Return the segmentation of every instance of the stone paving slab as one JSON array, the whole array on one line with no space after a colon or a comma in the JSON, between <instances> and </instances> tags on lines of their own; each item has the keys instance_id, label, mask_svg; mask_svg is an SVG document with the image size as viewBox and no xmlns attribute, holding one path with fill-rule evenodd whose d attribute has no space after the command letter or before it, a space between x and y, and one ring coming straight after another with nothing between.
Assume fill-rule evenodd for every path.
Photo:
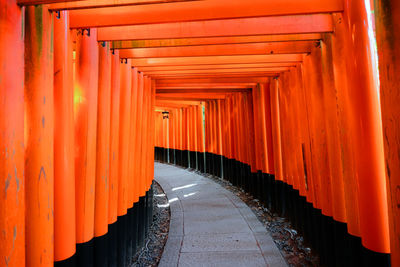
<instances>
[{"instance_id":1,"label":"stone paving slab","mask_svg":"<svg viewBox=\"0 0 400 267\"><path fill-rule=\"evenodd\" d=\"M283 258L268 232L249 207L235 195L210 179L184 169L167 164L155 163L155 179L163 188L168 198L171 212L170 230L168 238L159 266L247 266L288 266Z\"/></svg>"},{"instance_id":2,"label":"stone paving slab","mask_svg":"<svg viewBox=\"0 0 400 267\"><path fill-rule=\"evenodd\" d=\"M181 253L179 262L179 266L195 267L199 266L200 267L222 267L243 266L262 267L267 266L260 252L259 251L247 252L240 252L236 251L234 252L215 252L193 253Z\"/></svg>"},{"instance_id":3,"label":"stone paving slab","mask_svg":"<svg viewBox=\"0 0 400 267\"><path fill-rule=\"evenodd\" d=\"M257 243L255 238L252 234L244 233L229 233L227 234L209 234L185 235L183 239L182 247L181 252L211 252L240 251L258 251Z\"/></svg>"}]
</instances>

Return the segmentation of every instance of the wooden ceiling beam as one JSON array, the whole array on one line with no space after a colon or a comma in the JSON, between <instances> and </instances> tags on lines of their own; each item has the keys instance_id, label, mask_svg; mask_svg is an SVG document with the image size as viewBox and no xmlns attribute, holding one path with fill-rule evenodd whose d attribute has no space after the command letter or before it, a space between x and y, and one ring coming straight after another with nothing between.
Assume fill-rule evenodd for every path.
<instances>
[{"instance_id":1,"label":"wooden ceiling beam","mask_svg":"<svg viewBox=\"0 0 400 267\"><path fill-rule=\"evenodd\" d=\"M333 21L330 14L314 14L310 15L275 16L267 17L246 18L234 19L226 19L203 21L181 22L175 23L153 24L124 26L112 27L103 27L98 29L98 41L105 41L128 40L155 39L188 38L199 37L222 37L252 35L304 34L305 33L324 33L333 31ZM74 28L72 22L70 27Z\"/></svg>"},{"instance_id":2,"label":"wooden ceiling beam","mask_svg":"<svg viewBox=\"0 0 400 267\"><path fill-rule=\"evenodd\" d=\"M102 8L79 10L72 10L70 14L71 23L71 27L76 28L102 27L124 25L154 24L161 23L193 21L259 17L266 16L272 16L342 12L343 10L343 1L339 0L278 0L253 0L249 1L237 0L208 0L204 1L199 1L150 5L146 5L115 7ZM31 0L25 2L36 2Z\"/></svg>"}]
</instances>

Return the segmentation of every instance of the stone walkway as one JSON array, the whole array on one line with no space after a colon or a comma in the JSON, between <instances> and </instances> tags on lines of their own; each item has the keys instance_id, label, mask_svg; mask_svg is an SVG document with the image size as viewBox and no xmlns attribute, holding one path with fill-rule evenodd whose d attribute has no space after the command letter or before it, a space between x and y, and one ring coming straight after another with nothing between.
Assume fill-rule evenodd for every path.
<instances>
[{"instance_id":1,"label":"stone walkway","mask_svg":"<svg viewBox=\"0 0 400 267\"><path fill-rule=\"evenodd\" d=\"M248 206L232 193L211 180L195 173L173 166L159 163L155 163L155 180L161 185L168 197L171 213L170 229L168 239L159 266L164 267L181 266L288 266L267 231Z\"/></svg>"}]
</instances>

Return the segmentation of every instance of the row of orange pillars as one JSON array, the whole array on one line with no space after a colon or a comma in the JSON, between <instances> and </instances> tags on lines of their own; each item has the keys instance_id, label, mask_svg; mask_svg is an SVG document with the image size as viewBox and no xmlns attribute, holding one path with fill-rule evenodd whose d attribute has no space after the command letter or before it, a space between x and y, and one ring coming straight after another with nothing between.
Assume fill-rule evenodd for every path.
<instances>
[{"instance_id":1,"label":"row of orange pillars","mask_svg":"<svg viewBox=\"0 0 400 267\"><path fill-rule=\"evenodd\" d=\"M128 266L134 254L143 244L152 220L152 184L154 173L154 113L152 109L155 99L154 81L133 68L129 59L120 59L118 51L110 50L110 42L98 42L96 29L70 31L67 12L51 13L42 6L30 6L23 10L11 1L0 1L0 104L0 188L0 266Z\"/></svg>"},{"instance_id":2,"label":"row of orange pillars","mask_svg":"<svg viewBox=\"0 0 400 267\"><path fill-rule=\"evenodd\" d=\"M136 249L143 244L151 215L154 145L157 159L220 176L245 189L264 201L271 210L288 217L320 255L323 264L358 266L400 266L400 93L400 3L396 0L279 0L205 0L201 1L181 0L95 0L75 1L53 0L0 0L0 266L125 266ZM210 65L229 65L232 69L213 70ZM367 4L374 4L374 14L368 14ZM370 30L371 17L375 17L375 31ZM27 4L55 3L50 5L23 6ZM379 65L379 76L374 64L376 59ZM376 34L376 46L371 41Z\"/></svg>"},{"instance_id":3,"label":"row of orange pillars","mask_svg":"<svg viewBox=\"0 0 400 267\"><path fill-rule=\"evenodd\" d=\"M156 102L156 160L189 168L225 179L261 200L268 209L288 219L320 256L321 264L329 266L400 266L400 103L400 22L399 18L400 6L399 1L375 1L377 44L379 59L380 86L375 79L372 48L364 49L369 41L366 33L358 45L355 39L362 38L358 27L347 28L344 21L339 21L332 36L324 36L324 42L311 49L310 55L303 58L303 62L277 77L259 79L246 88L214 93L210 90L198 91L191 97L182 95L180 99L160 101ZM189 81L183 79L174 81L160 80L156 88L172 87Z\"/></svg>"}]
</instances>

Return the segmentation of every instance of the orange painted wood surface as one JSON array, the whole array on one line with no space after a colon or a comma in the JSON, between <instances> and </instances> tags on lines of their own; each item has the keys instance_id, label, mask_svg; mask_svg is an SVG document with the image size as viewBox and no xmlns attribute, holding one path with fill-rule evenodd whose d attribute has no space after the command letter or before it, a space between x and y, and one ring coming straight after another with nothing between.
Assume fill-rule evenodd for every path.
<instances>
[{"instance_id":1,"label":"orange painted wood surface","mask_svg":"<svg viewBox=\"0 0 400 267\"><path fill-rule=\"evenodd\" d=\"M53 39L53 17L44 6L26 7L25 28L25 70L25 91L24 95L25 105L25 183L25 218L26 266L52 266L54 259L54 245L53 241L54 233L54 128L54 91ZM12 236L18 234L16 228Z\"/></svg>"},{"instance_id":2,"label":"orange painted wood surface","mask_svg":"<svg viewBox=\"0 0 400 267\"><path fill-rule=\"evenodd\" d=\"M0 1L0 63L0 75L1 79L0 88L0 102L2 107L0 112L0 205L0 252L1 264L7 264L10 266L23 266L25 262L25 186L24 167L25 161L24 156L25 150L24 129L24 82L24 39L23 28L24 30L23 10L16 5L16 1Z\"/></svg>"},{"instance_id":3,"label":"orange painted wood surface","mask_svg":"<svg viewBox=\"0 0 400 267\"><path fill-rule=\"evenodd\" d=\"M382 112L382 117L386 166L387 184L390 226L391 253L392 266L396 266L400 265L400 241L398 237L400 233L400 170L399 166L400 156L397 152L399 148L398 140L400 128L399 124L400 108L398 104L398 90L400 82L399 77L400 70L398 61L400 57L399 52L400 43L399 30L400 25L399 18L396 14L400 11L400 6L398 1L384 1L378 0L374 1L375 7L375 16L376 34L378 53L380 74L380 96Z\"/></svg>"},{"instance_id":4,"label":"orange painted wood surface","mask_svg":"<svg viewBox=\"0 0 400 267\"><path fill-rule=\"evenodd\" d=\"M154 6L144 6L122 7L106 8L87 10L77 10L71 12L72 27L77 28L100 26L131 25L140 24L153 24L171 22L195 21L230 18L243 18L269 16L326 13L342 11L344 7L343 2L336 0L329 0L322 2L315 0L306 0L301 2L294 0L283 0L278 2L271 0L267 1L263 0L255 0L251 2L246 2L239 0L232 1L226 0L209 0L207 1L199 1L176 4L173 4L174 8L171 8L171 4ZM210 12L210 10L218 10L218 12Z\"/></svg>"},{"instance_id":5,"label":"orange painted wood surface","mask_svg":"<svg viewBox=\"0 0 400 267\"><path fill-rule=\"evenodd\" d=\"M55 118L54 131L54 260L59 261L67 259L75 254L76 248L75 201L75 186L74 141L74 101L73 78L73 53L71 33L69 26L69 17L67 12L61 12L60 19L54 19L54 114Z\"/></svg>"},{"instance_id":6,"label":"orange painted wood surface","mask_svg":"<svg viewBox=\"0 0 400 267\"><path fill-rule=\"evenodd\" d=\"M99 46L96 40L96 30L91 29L89 37L85 32L85 34L77 36L75 66L74 93L75 138L75 154L76 216L76 235L77 243L84 243L90 241L94 235L95 186L96 168L97 125L98 77Z\"/></svg>"},{"instance_id":7,"label":"orange painted wood surface","mask_svg":"<svg viewBox=\"0 0 400 267\"><path fill-rule=\"evenodd\" d=\"M98 90L97 123L96 169L95 192L94 232L94 237L99 237L105 235L108 231L108 216L109 194L110 159L110 125L111 103L111 71L112 65L111 52L109 49L109 43L104 43L99 46L99 57Z\"/></svg>"},{"instance_id":8,"label":"orange painted wood surface","mask_svg":"<svg viewBox=\"0 0 400 267\"><path fill-rule=\"evenodd\" d=\"M119 161L119 130L120 96L120 66L119 51L115 51L111 56L111 95L110 102L111 100L110 112L110 154L109 187L109 195L108 218L108 224L112 224L116 222L117 218L118 208L118 185L119 169L118 165Z\"/></svg>"}]
</instances>

